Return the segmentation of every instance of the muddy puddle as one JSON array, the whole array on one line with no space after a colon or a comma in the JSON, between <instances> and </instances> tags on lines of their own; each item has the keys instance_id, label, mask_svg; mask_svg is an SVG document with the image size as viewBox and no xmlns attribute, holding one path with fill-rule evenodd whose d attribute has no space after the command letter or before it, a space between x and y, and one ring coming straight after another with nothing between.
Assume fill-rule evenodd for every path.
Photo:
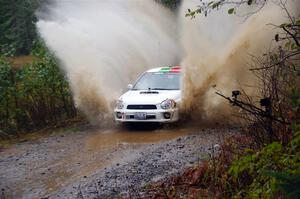
<instances>
[{"instance_id":1,"label":"muddy puddle","mask_svg":"<svg viewBox=\"0 0 300 199\"><path fill-rule=\"evenodd\" d=\"M172 139L185 135L192 134L195 130L191 129L157 129L149 130L146 128L141 130L139 129L130 130L126 129L111 129L97 132L94 136L89 137L86 142L86 149L90 151L107 149L119 146L120 145L135 145L155 143Z\"/></svg>"},{"instance_id":2,"label":"muddy puddle","mask_svg":"<svg viewBox=\"0 0 300 199\"><path fill-rule=\"evenodd\" d=\"M58 167L56 172L45 181L46 187L46 193L48 194L62 186L86 176L88 176L94 173L98 170L108 167L125 160L134 158L135 154L135 150L146 144L152 144L176 138L185 135L187 135L193 132L191 129L166 129L147 127L132 129L123 128L101 129L95 130L94 132L83 139L83 147L75 152L69 155L62 160L63 164Z\"/></svg>"}]
</instances>

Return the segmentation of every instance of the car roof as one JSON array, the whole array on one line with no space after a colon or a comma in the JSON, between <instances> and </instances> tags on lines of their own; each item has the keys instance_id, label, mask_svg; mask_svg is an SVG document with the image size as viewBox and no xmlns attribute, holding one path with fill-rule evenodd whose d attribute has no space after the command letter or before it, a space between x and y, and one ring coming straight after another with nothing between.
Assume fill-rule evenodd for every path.
<instances>
[{"instance_id":1,"label":"car roof","mask_svg":"<svg viewBox=\"0 0 300 199\"><path fill-rule=\"evenodd\" d=\"M166 67L161 67L153 68L145 72L181 72L181 67L179 66L170 66Z\"/></svg>"}]
</instances>

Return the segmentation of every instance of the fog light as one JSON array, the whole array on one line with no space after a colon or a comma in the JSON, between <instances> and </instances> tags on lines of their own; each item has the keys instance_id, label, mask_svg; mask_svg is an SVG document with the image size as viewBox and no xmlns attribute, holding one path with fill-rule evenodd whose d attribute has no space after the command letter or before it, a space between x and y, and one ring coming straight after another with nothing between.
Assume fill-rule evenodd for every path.
<instances>
[{"instance_id":1,"label":"fog light","mask_svg":"<svg viewBox=\"0 0 300 199\"><path fill-rule=\"evenodd\" d=\"M166 113L163 113L164 118L166 119L170 119L171 115L172 114L168 112L164 112Z\"/></svg>"},{"instance_id":2,"label":"fog light","mask_svg":"<svg viewBox=\"0 0 300 199\"><path fill-rule=\"evenodd\" d=\"M119 119L123 118L122 117L122 113L120 112L116 112L116 117Z\"/></svg>"}]
</instances>

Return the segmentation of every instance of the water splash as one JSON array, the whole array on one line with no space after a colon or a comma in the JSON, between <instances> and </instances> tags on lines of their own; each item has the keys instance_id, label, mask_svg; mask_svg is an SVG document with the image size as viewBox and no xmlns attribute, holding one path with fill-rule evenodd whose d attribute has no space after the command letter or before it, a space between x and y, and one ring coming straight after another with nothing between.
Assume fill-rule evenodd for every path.
<instances>
[{"instance_id":1,"label":"water splash","mask_svg":"<svg viewBox=\"0 0 300 199\"><path fill-rule=\"evenodd\" d=\"M47 7L47 15L41 13L37 24L39 32L49 47L57 56L61 60L72 87L76 104L92 121L112 121L103 119L111 117L112 103L125 87L147 69L159 66L177 65L180 61L184 69L182 110L197 119L201 118L207 121L218 121L228 119L230 114L229 107L226 101L214 94L216 88L228 96L232 90L243 88L247 93L254 96L257 90L247 85L255 86L256 80L249 71L247 64L250 60L249 54L257 56L275 44L271 42L277 30L267 24L273 23L280 24L287 20L283 10L276 5L276 1L269 1L263 9L247 18L240 16L253 11L250 6L239 7L237 15L228 15L227 11L229 7L225 6L216 11L211 11L207 17L199 15L194 20L184 16L188 8L194 9L199 4L199 0L184 0L177 16L153 1L141 1L137 0L123 1L94 0L86 1L56 1ZM290 0L288 6L293 15L299 14L299 3L295 0Z\"/></svg>"},{"instance_id":2,"label":"water splash","mask_svg":"<svg viewBox=\"0 0 300 199\"><path fill-rule=\"evenodd\" d=\"M178 63L179 59L179 48L177 44L177 26L175 18L170 11L156 3L151 1L140 1L136 0L126 1L110 1L106 0L98 1L60 1L56 0L47 7L47 15L41 13L37 25L40 34L45 41L47 45L57 56L61 60L71 85L77 107L85 113L91 121L97 122L111 116L111 105L116 98L129 83L136 79L138 75L149 68L163 66L174 65Z\"/></svg>"},{"instance_id":3,"label":"water splash","mask_svg":"<svg viewBox=\"0 0 300 199\"><path fill-rule=\"evenodd\" d=\"M189 113L197 119L201 118L207 121L221 121L230 120L230 115L232 111L227 101L214 94L216 90L222 91L225 95L230 96L232 90L241 89L245 90L250 96L256 96L257 91L256 82L257 80L249 70L249 64L251 61L251 55L257 56L262 54L267 51L270 47L277 44L272 41L277 30L272 26L266 24L281 24L287 20L284 11L274 2L267 3L262 10L247 17L241 17L247 13L252 13L254 8L246 5L238 8L238 13L234 15L230 15L226 12L231 6L224 6L216 11L211 11L207 17L199 15L194 19L184 17L188 8L196 8L200 1L184 1L179 18L181 26L181 39L184 52L182 63L185 71L184 80L183 111ZM294 14L299 14L299 6L296 1L290 0L288 6L290 11Z\"/></svg>"}]
</instances>

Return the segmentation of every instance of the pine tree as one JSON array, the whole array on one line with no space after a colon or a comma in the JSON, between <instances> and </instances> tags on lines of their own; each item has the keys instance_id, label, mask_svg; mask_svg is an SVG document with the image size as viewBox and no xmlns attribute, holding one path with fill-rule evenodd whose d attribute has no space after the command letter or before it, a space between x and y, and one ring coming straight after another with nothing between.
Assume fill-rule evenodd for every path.
<instances>
[{"instance_id":1,"label":"pine tree","mask_svg":"<svg viewBox=\"0 0 300 199\"><path fill-rule=\"evenodd\" d=\"M16 50L11 54L16 55L24 55L29 53L32 47L33 43L37 36L35 24L37 20L36 15L35 17L35 12L41 2L38 0L0 0L0 42L1 52L10 50L10 52L12 48Z\"/></svg>"}]
</instances>

